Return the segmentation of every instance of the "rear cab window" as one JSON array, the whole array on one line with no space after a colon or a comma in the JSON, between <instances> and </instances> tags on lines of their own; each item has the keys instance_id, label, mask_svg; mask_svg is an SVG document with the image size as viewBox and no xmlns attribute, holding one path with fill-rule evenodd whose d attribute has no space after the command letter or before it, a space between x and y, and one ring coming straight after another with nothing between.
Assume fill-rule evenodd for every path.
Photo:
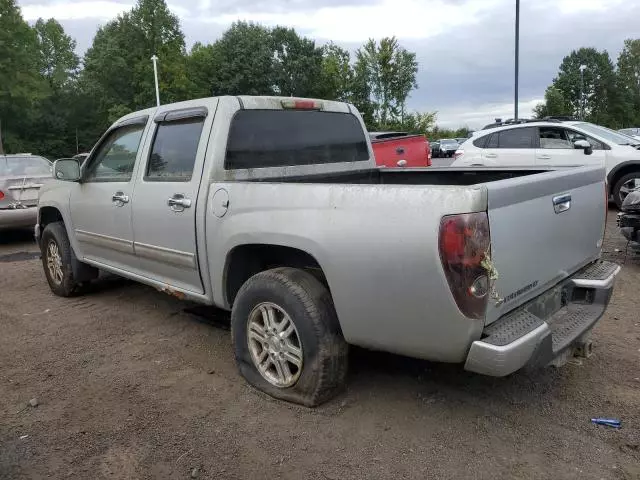
<instances>
[{"instance_id":1,"label":"rear cab window","mask_svg":"<svg viewBox=\"0 0 640 480\"><path fill-rule=\"evenodd\" d=\"M240 110L234 116L231 122L224 165L227 170L356 162L369 160L369 155L365 133L357 117L349 113L329 112L313 110Z\"/></svg>"}]
</instances>

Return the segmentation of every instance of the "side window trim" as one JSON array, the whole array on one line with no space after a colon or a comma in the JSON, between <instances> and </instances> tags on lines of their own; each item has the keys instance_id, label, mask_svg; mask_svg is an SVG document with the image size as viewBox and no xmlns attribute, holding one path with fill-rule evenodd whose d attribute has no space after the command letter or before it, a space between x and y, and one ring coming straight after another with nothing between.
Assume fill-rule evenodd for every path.
<instances>
[{"instance_id":1,"label":"side window trim","mask_svg":"<svg viewBox=\"0 0 640 480\"><path fill-rule=\"evenodd\" d=\"M122 121L116 124L114 128L118 128L127 126L138 125L146 125L148 121L149 116L147 115L143 115L141 116L133 117Z\"/></svg>"},{"instance_id":2,"label":"side window trim","mask_svg":"<svg viewBox=\"0 0 640 480\"><path fill-rule=\"evenodd\" d=\"M204 107L197 107L172 110L160 113L154 117L154 122L157 124L195 118L206 118L208 114L208 108Z\"/></svg>"}]
</instances>

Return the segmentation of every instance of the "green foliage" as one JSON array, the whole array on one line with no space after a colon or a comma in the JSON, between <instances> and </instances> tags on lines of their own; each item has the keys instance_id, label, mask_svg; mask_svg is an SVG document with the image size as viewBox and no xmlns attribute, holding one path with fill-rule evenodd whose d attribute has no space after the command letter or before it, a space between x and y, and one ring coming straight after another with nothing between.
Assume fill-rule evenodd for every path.
<instances>
[{"instance_id":1,"label":"green foliage","mask_svg":"<svg viewBox=\"0 0 640 480\"><path fill-rule=\"evenodd\" d=\"M545 101L537 105L534 109L534 114L535 118L543 118L547 116L565 116L572 115L572 107L568 101L565 98L561 90L552 85L545 90Z\"/></svg>"},{"instance_id":2,"label":"green foliage","mask_svg":"<svg viewBox=\"0 0 640 480\"><path fill-rule=\"evenodd\" d=\"M370 98L374 111L374 117L378 125L383 128L400 118L401 124L406 100L412 89L417 88L416 77L418 67L415 54L407 51L399 45L395 37L382 38L378 45L372 38L356 53L356 68L360 73L363 79L370 87Z\"/></svg>"},{"instance_id":3,"label":"green foliage","mask_svg":"<svg viewBox=\"0 0 640 480\"><path fill-rule=\"evenodd\" d=\"M333 43L329 43L323 47L322 52L320 97L342 101L349 101L353 99L354 83L354 72L351 65L349 52L338 46Z\"/></svg>"},{"instance_id":4,"label":"green foliage","mask_svg":"<svg viewBox=\"0 0 640 480\"><path fill-rule=\"evenodd\" d=\"M75 52L76 42L72 38L65 34L63 27L54 19L50 19L45 22L43 19L38 19L34 28L37 35L38 45L40 56L40 73L48 80L49 84L53 90L59 90L75 79L79 66L79 59Z\"/></svg>"},{"instance_id":5,"label":"green foliage","mask_svg":"<svg viewBox=\"0 0 640 480\"><path fill-rule=\"evenodd\" d=\"M624 43L624 47L617 60L617 69L618 73L616 86L618 91L620 103L617 113L622 126L633 127L640 125L640 39L627 39Z\"/></svg>"},{"instance_id":6,"label":"green foliage","mask_svg":"<svg viewBox=\"0 0 640 480\"><path fill-rule=\"evenodd\" d=\"M417 68L414 54L402 49L395 38L383 39L379 45L372 41L363 47L353 63L349 52L334 44L319 46L290 28L280 27L271 28L247 22L236 22L213 44L196 43L187 53L179 20L168 8L165 0L138 0L134 7L99 28L81 63L75 52L76 43L55 19L39 19L32 28L24 21L14 0L0 0L0 123L6 151L30 151L54 158L89 150L105 129L122 115L156 105L152 57L157 54L160 97L163 103L216 95L276 95L323 98L351 102L358 107L367 125L372 128L394 128L424 133L433 125L435 114L404 113L405 103L415 83Z\"/></svg>"},{"instance_id":7,"label":"green foliage","mask_svg":"<svg viewBox=\"0 0 640 480\"><path fill-rule=\"evenodd\" d=\"M0 0L0 123L3 129L2 136L4 143L4 151L23 151L29 147L29 142L25 134L28 130L33 119L38 116L35 110L40 100L47 96L47 86L39 71L40 67L38 51L38 42L35 31L24 21L14 0Z\"/></svg>"},{"instance_id":8,"label":"green foliage","mask_svg":"<svg viewBox=\"0 0 640 480\"><path fill-rule=\"evenodd\" d=\"M211 86L210 95L269 95L274 93L274 63L272 43L269 29L265 27L251 23L243 22L236 22L223 34L222 38L213 44L211 54L211 60L216 66L216 72L211 79Z\"/></svg>"}]
</instances>

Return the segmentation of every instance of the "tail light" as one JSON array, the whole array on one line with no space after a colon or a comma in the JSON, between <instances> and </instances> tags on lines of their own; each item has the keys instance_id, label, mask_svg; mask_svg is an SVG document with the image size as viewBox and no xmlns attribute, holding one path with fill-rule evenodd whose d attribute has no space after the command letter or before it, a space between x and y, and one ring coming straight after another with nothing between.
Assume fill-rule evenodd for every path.
<instances>
[{"instance_id":1,"label":"tail light","mask_svg":"<svg viewBox=\"0 0 640 480\"><path fill-rule=\"evenodd\" d=\"M483 318L486 312L491 286L491 280L485 266L484 261L490 249L490 234L488 217L485 212L447 216L443 217L440 224L439 243L439 248L442 265L452 294L459 309L467 318L478 319Z\"/></svg>"},{"instance_id":2,"label":"tail light","mask_svg":"<svg viewBox=\"0 0 640 480\"><path fill-rule=\"evenodd\" d=\"M0 200L2 200L6 197L5 196L4 192L0 190Z\"/></svg>"},{"instance_id":3,"label":"tail light","mask_svg":"<svg viewBox=\"0 0 640 480\"><path fill-rule=\"evenodd\" d=\"M425 145L427 157L427 166L431 166L432 164L432 158L431 149L429 144L428 141Z\"/></svg>"}]
</instances>

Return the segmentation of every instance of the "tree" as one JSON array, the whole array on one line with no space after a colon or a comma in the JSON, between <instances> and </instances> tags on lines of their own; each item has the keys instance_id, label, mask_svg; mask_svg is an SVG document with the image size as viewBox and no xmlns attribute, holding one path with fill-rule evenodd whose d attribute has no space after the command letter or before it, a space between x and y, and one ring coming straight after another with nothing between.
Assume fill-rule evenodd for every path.
<instances>
[{"instance_id":1,"label":"tree","mask_svg":"<svg viewBox=\"0 0 640 480\"><path fill-rule=\"evenodd\" d=\"M217 79L221 64L219 57L219 49L214 45L204 45L200 42L196 42L190 52L186 59L186 68L187 76L190 82L189 93L192 98L199 98L211 96L213 91L213 86Z\"/></svg>"},{"instance_id":2,"label":"tree","mask_svg":"<svg viewBox=\"0 0 640 480\"><path fill-rule=\"evenodd\" d=\"M54 19L50 19L46 21L42 19L38 19L34 27L37 35L38 45L40 53L40 72L48 81L51 88L58 91L76 76L79 66L79 57L75 54L76 42L70 36L66 35L62 26Z\"/></svg>"},{"instance_id":3,"label":"tree","mask_svg":"<svg viewBox=\"0 0 640 480\"><path fill-rule=\"evenodd\" d=\"M546 89L544 102L537 105L534 109L534 116L537 118L543 118L547 116L564 116L572 114L572 106L567 102L562 93L557 87L551 85Z\"/></svg>"},{"instance_id":4,"label":"tree","mask_svg":"<svg viewBox=\"0 0 640 480\"><path fill-rule=\"evenodd\" d=\"M272 42L269 29L252 23L242 22L235 22L213 46L214 53L212 57L217 62L218 72L212 80L212 95L272 95L274 91L274 71Z\"/></svg>"},{"instance_id":5,"label":"tree","mask_svg":"<svg viewBox=\"0 0 640 480\"><path fill-rule=\"evenodd\" d=\"M352 101L352 94L354 86L354 72L350 62L350 56L349 52L333 43L329 43L322 48L322 63L321 84L323 88L320 96L328 99L342 101Z\"/></svg>"},{"instance_id":6,"label":"tree","mask_svg":"<svg viewBox=\"0 0 640 480\"><path fill-rule=\"evenodd\" d=\"M356 68L365 78L370 87L375 114L375 118L379 126L383 128L393 119L402 116L405 103L410 91L417 86L415 79L417 71L417 63L415 59L415 54L411 53L400 47L395 37L382 39L378 45L372 38L356 53Z\"/></svg>"},{"instance_id":7,"label":"tree","mask_svg":"<svg viewBox=\"0 0 640 480\"><path fill-rule=\"evenodd\" d=\"M362 116L367 128L374 129L376 125L376 120L375 116L376 110L376 105L372 99L372 86L369 80L370 76L367 63L362 57L362 55L357 55L357 59L354 68L353 81L351 89L351 101L356 107Z\"/></svg>"},{"instance_id":8,"label":"tree","mask_svg":"<svg viewBox=\"0 0 640 480\"><path fill-rule=\"evenodd\" d=\"M581 48L565 57L561 63L558 76L553 80L553 86L559 90L570 106L572 115L579 116L583 110L586 119L595 123L614 125L616 122L613 116L616 100L614 69L608 53L606 51L600 52L593 48ZM585 65L584 74L584 81L582 86L580 66ZM583 95L581 99L581 91L583 91Z\"/></svg>"},{"instance_id":9,"label":"tree","mask_svg":"<svg viewBox=\"0 0 640 480\"><path fill-rule=\"evenodd\" d=\"M139 0L135 7L129 12L123 14L99 29L84 59L85 68L82 72L80 86L84 93L97 100L98 117L95 121L103 127L114 117L109 112L132 111L153 106L155 102L154 74L151 58L154 54L159 56L158 72L161 100L165 102L173 102L188 98L189 82L186 75L186 61L184 39L177 17L169 11L164 0Z\"/></svg>"},{"instance_id":10,"label":"tree","mask_svg":"<svg viewBox=\"0 0 640 480\"><path fill-rule=\"evenodd\" d=\"M21 13L14 0L0 0L0 123L3 129L2 135L4 143L4 150L8 152L25 150L29 147L30 127L30 122L36 114L35 110L40 100L47 95L46 85L39 73L39 66L38 45L35 31L23 20Z\"/></svg>"},{"instance_id":11,"label":"tree","mask_svg":"<svg viewBox=\"0 0 640 480\"><path fill-rule=\"evenodd\" d=\"M617 86L620 97L619 119L622 126L633 127L640 125L640 39L627 39L624 43L624 47L617 60Z\"/></svg>"},{"instance_id":12,"label":"tree","mask_svg":"<svg viewBox=\"0 0 640 480\"><path fill-rule=\"evenodd\" d=\"M392 84L392 91L400 111L401 124L404 124L404 114L406 101L411 91L418 87L416 80L418 65L416 59L416 54L401 48L394 53L394 60L397 71Z\"/></svg>"},{"instance_id":13,"label":"tree","mask_svg":"<svg viewBox=\"0 0 640 480\"><path fill-rule=\"evenodd\" d=\"M322 72L322 49L316 48L315 42L300 36L292 28L276 27L270 33L273 56L273 79L275 94L286 96L311 97L321 96L323 88L320 83Z\"/></svg>"}]
</instances>

